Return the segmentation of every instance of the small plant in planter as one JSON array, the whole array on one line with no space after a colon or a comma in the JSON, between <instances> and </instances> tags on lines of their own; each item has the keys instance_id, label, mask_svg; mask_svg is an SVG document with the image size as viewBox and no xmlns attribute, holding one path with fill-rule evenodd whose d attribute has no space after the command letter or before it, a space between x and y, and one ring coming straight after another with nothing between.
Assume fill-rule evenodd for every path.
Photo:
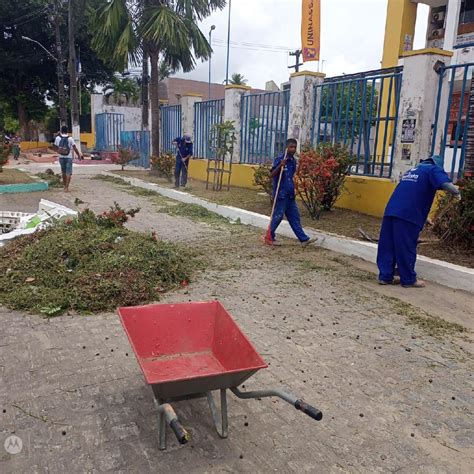
<instances>
[{"instance_id":1,"label":"small plant in planter","mask_svg":"<svg viewBox=\"0 0 474 474\"><path fill-rule=\"evenodd\" d=\"M163 153L159 155L155 155L151 157L151 169L150 173L166 179L171 183L174 174L175 162L175 157L170 153Z\"/></svg>"},{"instance_id":2,"label":"small plant in planter","mask_svg":"<svg viewBox=\"0 0 474 474\"><path fill-rule=\"evenodd\" d=\"M342 191L345 177L349 174L350 168L354 161L353 157L346 148L338 144L333 145L324 143L319 145L316 149L305 149L301 153L295 178L296 191L313 219L319 219L323 210L331 210Z\"/></svg>"},{"instance_id":3,"label":"small plant in planter","mask_svg":"<svg viewBox=\"0 0 474 474\"><path fill-rule=\"evenodd\" d=\"M272 166L272 162L266 162L257 166L254 171L254 184L262 189L265 193L269 195L271 200L273 181L270 175L271 170Z\"/></svg>"},{"instance_id":4,"label":"small plant in planter","mask_svg":"<svg viewBox=\"0 0 474 474\"><path fill-rule=\"evenodd\" d=\"M126 165L130 162L139 159L139 152L129 147L127 148L123 147L119 147L118 150L118 155L117 164L121 165L122 167L122 171L124 170L125 166Z\"/></svg>"}]
</instances>

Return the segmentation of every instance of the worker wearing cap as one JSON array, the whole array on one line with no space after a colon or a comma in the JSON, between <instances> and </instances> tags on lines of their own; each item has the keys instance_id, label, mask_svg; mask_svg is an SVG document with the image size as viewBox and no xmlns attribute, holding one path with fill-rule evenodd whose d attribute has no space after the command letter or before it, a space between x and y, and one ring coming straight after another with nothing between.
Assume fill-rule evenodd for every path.
<instances>
[{"instance_id":1,"label":"worker wearing cap","mask_svg":"<svg viewBox=\"0 0 474 474\"><path fill-rule=\"evenodd\" d=\"M185 135L182 137L177 137L173 142L176 146L177 151L176 154L175 177L175 187L179 188L180 186L185 187L187 183L188 169L189 165L189 161L193 154L193 146L191 138L189 135Z\"/></svg>"},{"instance_id":2,"label":"worker wearing cap","mask_svg":"<svg viewBox=\"0 0 474 474\"><path fill-rule=\"evenodd\" d=\"M427 221L430 210L437 190L446 190L460 199L460 194L458 188L452 184L444 169L444 158L439 155L420 161L419 165L405 173L392 195L385 210L378 246L377 264L379 269L379 283L383 285L398 283L394 278L395 269L397 266L400 276L400 283L407 288L421 288L425 286L424 282L417 279L415 268L417 254L416 252L419 235Z\"/></svg>"}]
</instances>

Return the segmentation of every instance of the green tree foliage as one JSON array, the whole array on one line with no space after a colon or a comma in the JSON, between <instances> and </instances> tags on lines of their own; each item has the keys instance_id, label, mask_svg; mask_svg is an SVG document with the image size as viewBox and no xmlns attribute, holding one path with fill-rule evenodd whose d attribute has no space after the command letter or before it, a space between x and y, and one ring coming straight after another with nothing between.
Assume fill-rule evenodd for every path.
<instances>
[{"instance_id":1,"label":"green tree foliage","mask_svg":"<svg viewBox=\"0 0 474 474\"><path fill-rule=\"evenodd\" d=\"M0 0L0 101L5 104L5 109L10 116L19 120L23 138L30 138L30 121L42 121L48 110L47 101L57 101L57 63L46 51L36 44L22 39L23 35L41 43L56 58L55 29L52 16L56 15L61 24L62 51L67 60L67 2L57 3L46 0L27 0L12 3L8 0ZM85 0L77 0L85 14L77 17L77 30L76 47L81 50L82 76L81 82L85 88L92 89L95 84L108 82L112 74L112 70L106 67L90 47L90 34L87 27L91 10L86 8ZM89 0L96 6L104 0ZM65 79L67 85L68 77L66 72Z\"/></svg>"},{"instance_id":2,"label":"green tree foliage","mask_svg":"<svg viewBox=\"0 0 474 474\"><path fill-rule=\"evenodd\" d=\"M375 120L377 116L378 98L378 92L370 83L362 81L355 82L328 84L324 85L318 97L321 107L320 130L320 135L323 141L327 141L333 128L332 137L338 137L342 141L344 138L351 139L353 130L356 137L363 133L370 134L370 127L375 125Z\"/></svg>"},{"instance_id":3,"label":"green tree foliage","mask_svg":"<svg viewBox=\"0 0 474 474\"><path fill-rule=\"evenodd\" d=\"M150 58L151 70L150 92L152 124L152 149L155 154L159 154L159 113L158 84L160 80L159 65L161 61L173 70L181 69L185 72L193 71L197 59L207 60L212 52L204 34L200 31L198 23L208 16L215 10L224 8L226 0L143 0L132 2L125 0L111 0L98 8L92 24L92 30L94 35L93 46L101 58L106 61L119 71L127 69L129 63L139 64L144 53Z\"/></svg>"}]
</instances>

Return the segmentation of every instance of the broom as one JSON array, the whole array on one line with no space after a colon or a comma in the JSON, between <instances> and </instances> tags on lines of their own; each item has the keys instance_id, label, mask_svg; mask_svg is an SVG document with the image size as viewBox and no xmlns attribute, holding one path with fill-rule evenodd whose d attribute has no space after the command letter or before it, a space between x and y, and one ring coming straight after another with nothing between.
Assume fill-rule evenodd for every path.
<instances>
[{"instance_id":1,"label":"broom","mask_svg":"<svg viewBox=\"0 0 474 474\"><path fill-rule=\"evenodd\" d=\"M267 231L264 237L264 240L265 244L272 245L273 240L271 234L271 225L275 209L280 187L282 176L283 174L284 166L281 166L281 170L280 170L278 182L272 206L272 209L268 226ZM287 150L285 150L284 160L286 160L287 156Z\"/></svg>"}]
</instances>

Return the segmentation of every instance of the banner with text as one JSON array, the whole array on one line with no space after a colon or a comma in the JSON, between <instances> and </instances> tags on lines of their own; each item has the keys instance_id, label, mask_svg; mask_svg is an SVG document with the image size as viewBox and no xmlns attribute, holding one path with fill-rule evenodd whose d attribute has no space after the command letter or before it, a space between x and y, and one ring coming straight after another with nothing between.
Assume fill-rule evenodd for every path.
<instances>
[{"instance_id":1,"label":"banner with text","mask_svg":"<svg viewBox=\"0 0 474 474\"><path fill-rule=\"evenodd\" d=\"M301 28L302 44L302 51L303 61L318 61L320 57L320 0L302 0L302 24Z\"/></svg>"}]
</instances>

